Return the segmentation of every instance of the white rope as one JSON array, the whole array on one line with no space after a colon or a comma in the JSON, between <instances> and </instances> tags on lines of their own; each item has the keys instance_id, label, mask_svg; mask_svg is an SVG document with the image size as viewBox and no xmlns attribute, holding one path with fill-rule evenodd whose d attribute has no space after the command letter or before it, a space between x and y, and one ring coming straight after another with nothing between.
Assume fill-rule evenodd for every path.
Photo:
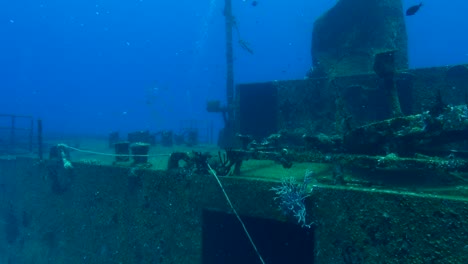
<instances>
[{"instance_id":1,"label":"white rope","mask_svg":"<svg viewBox=\"0 0 468 264\"><path fill-rule=\"evenodd\" d=\"M116 154L99 152L88 150L79 149L74 147L69 146L65 144L58 144L57 146L66 148L84 153L92 154L97 155L105 156L122 157L146 157L154 157L169 156L172 154L162 154L148 155L144 155L124 154Z\"/></svg>"},{"instance_id":2,"label":"white rope","mask_svg":"<svg viewBox=\"0 0 468 264\"><path fill-rule=\"evenodd\" d=\"M265 263L255 244L246 227L243 221L233 206L233 205L224 188L216 173L208 163L207 164L207 165L212 175L214 176L218 183L231 209L234 213L240 223L254 250L262 264L266 264Z\"/></svg>"}]
</instances>

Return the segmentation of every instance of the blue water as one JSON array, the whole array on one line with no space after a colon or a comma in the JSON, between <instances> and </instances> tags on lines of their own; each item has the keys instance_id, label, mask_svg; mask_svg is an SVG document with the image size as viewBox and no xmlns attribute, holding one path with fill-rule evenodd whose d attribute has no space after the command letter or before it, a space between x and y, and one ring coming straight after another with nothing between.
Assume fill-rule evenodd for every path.
<instances>
[{"instance_id":1,"label":"blue water","mask_svg":"<svg viewBox=\"0 0 468 264\"><path fill-rule=\"evenodd\" d=\"M43 119L46 132L105 134L111 131L178 129L181 119L214 120L218 127L222 125L221 116L205 113L205 101L212 99L224 99L225 73L223 0L180 0L176 1L146 0L3 0L0 4L0 113L26 114ZM248 42L254 51L253 56L235 44L235 82L240 83L303 78L311 64L310 45L313 20L337 2L333 0L260 0L254 8L249 1L233 0L233 9L242 39ZM409 41L409 57L411 68L468 63L468 41L466 12L468 4L465 0L427 0L415 16L406 18ZM403 0L405 8L420 2Z\"/></svg>"}]
</instances>

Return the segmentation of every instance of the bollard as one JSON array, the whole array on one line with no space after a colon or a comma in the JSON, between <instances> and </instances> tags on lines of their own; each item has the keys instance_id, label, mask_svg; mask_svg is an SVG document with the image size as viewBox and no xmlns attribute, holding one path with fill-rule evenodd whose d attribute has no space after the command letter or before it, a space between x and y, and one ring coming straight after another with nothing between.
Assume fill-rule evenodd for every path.
<instances>
[{"instance_id":1,"label":"bollard","mask_svg":"<svg viewBox=\"0 0 468 264\"><path fill-rule=\"evenodd\" d=\"M150 145L151 144L138 142L133 144L130 146L133 157L133 163L136 165L140 164L144 164L148 162L148 154L150 146Z\"/></svg>"},{"instance_id":2,"label":"bollard","mask_svg":"<svg viewBox=\"0 0 468 264\"><path fill-rule=\"evenodd\" d=\"M165 147L172 147L173 145L173 132L171 131L162 131L161 134L161 145Z\"/></svg>"},{"instance_id":3,"label":"bollard","mask_svg":"<svg viewBox=\"0 0 468 264\"><path fill-rule=\"evenodd\" d=\"M115 152L116 156L117 154L115 161L118 162L128 162L130 159L130 144L128 141L124 141L122 142L118 142L114 144Z\"/></svg>"},{"instance_id":4,"label":"bollard","mask_svg":"<svg viewBox=\"0 0 468 264\"><path fill-rule=\"evenodd\" d=\"M187 142L187 146L191 147L197 145L198 145L198 131L194 129L189 131L188 131L187 135L187 139L186 144Z\"/></svg>"},{"instance_id":5,"label":"bollard","mask_svg":"<svg viewBox=\"0 0 468 264\"><path fill-rule=\"evenodd\" d=\"M119 134L119 132L113 132L109 134L108 138L108 142L109 148L113 148L114 146L114 144L118 143L120 139Z\"/></svg>"}]
</instances>

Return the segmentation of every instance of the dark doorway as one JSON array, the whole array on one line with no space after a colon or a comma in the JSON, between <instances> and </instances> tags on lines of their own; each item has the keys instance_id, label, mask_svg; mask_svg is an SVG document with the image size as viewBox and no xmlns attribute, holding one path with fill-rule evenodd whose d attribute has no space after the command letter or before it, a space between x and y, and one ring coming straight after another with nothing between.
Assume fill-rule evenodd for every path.
<instances>
[{"instance_id":1,"label":"dark doorway","mask_svg":"<svg viewBox=\"0 0 468 264\"><path fill-rule=\"evenodd\" d=\"M290 223L285 223L273 220L243 216L242 218L266 264L282 264L286 263L305 264L314 264L314 238L313 229L304 229L297 225ZM225 213L205 210L203 213L203 264L257 264L261 263L256 254L237 219L234 215Z\"/></svg>"},{"instance_id":2,"label":"dark doorway","mask_svg":"<svg viewBox=\"0 0 468 264\"><path fill-rule=\"evenodd\" d=\"M256 140L260 140L272 134L277 132L277 88L271 83L260 83L256 84L248 84L238 85L237 87L239 95L239 111L240 133L253 136Z\"/></svg>"}]
</instances>

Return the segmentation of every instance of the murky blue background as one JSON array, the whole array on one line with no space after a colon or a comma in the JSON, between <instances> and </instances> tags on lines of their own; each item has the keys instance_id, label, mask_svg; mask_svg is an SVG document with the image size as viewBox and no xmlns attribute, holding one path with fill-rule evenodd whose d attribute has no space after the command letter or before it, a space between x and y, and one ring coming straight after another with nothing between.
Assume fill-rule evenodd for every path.
<instances>
[{"instance_id":1,"label":"murky blue background","mask_svg":"<svg viewBox=\"0 0 468 264\"><path fill-rule=\"evenodd\" d=\"M111 131L178 129L181 119L214 120L219 128L222 124L220 115L205 113L205 101L212 99L224 100L225 74L224 21L223 12L224 0L180 0L176 1L144 0L5 0L0 3L0 113L32 115L43 119L46 133L106 134ZM252 55L240 48L235 35L235 79L237 83L303 78L311 64L310 46L312 26L315 19L337 1L329 0L260 0L254 8L249 1L233 0L233 11L237 21L241 38L249 43L256 54ZM468 2L461 0L442 1L428 0L415 16L406 18L409 37L409 55L411 68L468 63L468 20L466 16ZM420 2L404 0L404 9Z\"/></svg>"}]
</instances>

